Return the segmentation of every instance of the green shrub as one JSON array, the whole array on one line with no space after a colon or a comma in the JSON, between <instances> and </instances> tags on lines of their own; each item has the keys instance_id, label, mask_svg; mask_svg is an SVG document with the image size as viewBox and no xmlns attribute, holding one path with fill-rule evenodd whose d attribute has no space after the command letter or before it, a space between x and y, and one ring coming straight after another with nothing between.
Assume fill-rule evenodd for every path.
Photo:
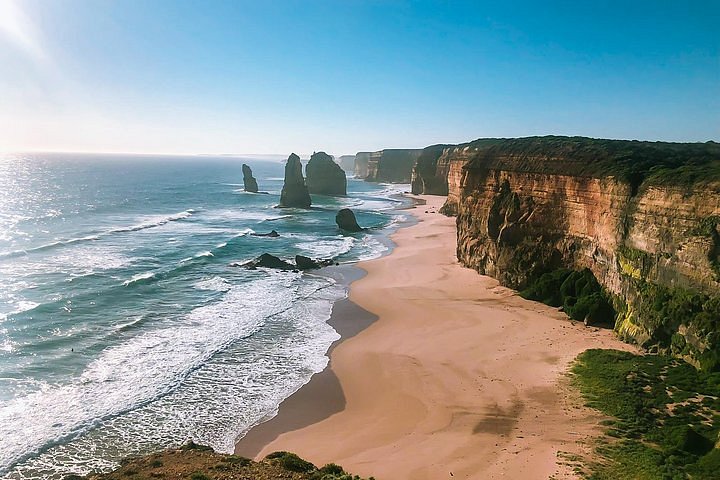
<instances>
[{"instance_id":1,"label":"green shrub","mask_svg":"<svg viewBox=\"0 0 720 480\"><path fill-rule=\"evenodd\" d=\"M193 480L211 480L211 478L207 475L201 472L195 472L191 474L190 479Z\"/></svg>"},{"instance_id":2,"label":"green shrub","mask_svg":"<svg viewBox=\"0 0 720 480\"><path fill-rule=\"evenodd\" d=\"M265 457L266 459L276 461L283 469L290 471L302 473L312 472L316 470L316 467L311 463L304 460L295 454L293 453L282 451L278 451L270 454Z\"/></svg>"},{"instance_id":3,"label":"green shrub","mask_svg":"<svg viewBox=\"0 0 720 480\"><path fill-rule=\"evenodd\" d=\"M581 271L572 271L564 269L559 269L542 275L526 289L519 294L524 298L539 301L548 305L556 307L562 306L567 315L574 320L583 321L587 319L590 323L612 325L616 314L606 294L592 272L588 268Z\"/></svg>"}]
</instances>

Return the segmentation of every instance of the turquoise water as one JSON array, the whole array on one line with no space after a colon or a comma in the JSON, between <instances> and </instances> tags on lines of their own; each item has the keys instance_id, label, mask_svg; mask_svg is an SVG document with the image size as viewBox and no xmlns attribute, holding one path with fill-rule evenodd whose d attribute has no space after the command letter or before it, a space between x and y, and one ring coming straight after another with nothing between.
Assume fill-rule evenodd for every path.
<instances>
[{"instance_id":1,"label":"turquoise water","mask_svg":"<svg viewBox=\"0 0 720 480\"><path fill-rule=\"evenodd\" d=\"M66 474L114 467L120 458L193 440L229 453L239 435L276 410L278 404L327 365L326 350L339 335L327 324L333 302L346 295L346 287L323 274L246 270L228 265L269 252L288 259L298 254L347 262L376 257L386 250L384 235L402 218L396 193L408 187L372 184L350 179L347 198L313 196L313 210L277 209L283 173L282 162L232 158L46 155L4 157L0 161L0 442L0 474L6 478L60 478ZM337 209L348 206L354 209L362 226L377 227L358 234L342 234L333 222ZM264 194L243 193L241 167L243 161L250 164ZM274 229L282 235L278 238L251 236Z\"/></svg>"}]
</instances>

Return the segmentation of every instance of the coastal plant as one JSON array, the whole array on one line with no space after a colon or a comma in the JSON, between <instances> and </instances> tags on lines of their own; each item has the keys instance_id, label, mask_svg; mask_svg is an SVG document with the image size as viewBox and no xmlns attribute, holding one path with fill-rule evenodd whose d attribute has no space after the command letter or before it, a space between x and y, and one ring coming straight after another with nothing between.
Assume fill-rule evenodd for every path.
<instances>
[{"instance_id":1,"label":"coastal plant","mask_svg":"<svg viewBox=\"0 0 720 480\"><path fill-rule=\"evenodd\" d=\"M268 454L264 459L274 461L286 470L295 472L304 473L316 471L315 465L301 458L297 455L293 453L284 451L279 451Z\"/></svg>"},{"instance_id":2,"label":"coastal plant","mask_svg":"<svg viewBox=\"0 0 720 480\"><path fill-rule=\"evenodd\" d=\"M559 269L543 274L519 294L524 298L538 301L554 307L562 307L564 312L572 319L580 321L587 321L594 324L603 324L612 325L616 314L606 294L592 272L587 268L580 271L573 271L565 269Z\"/></svg>"},{"instance_id":3,"label":"coastal plant","mask_svg":"<svg viewBox=\"0 0 720 480\"><path fill-rule=\"evenodd\" d=\"M579 355L572 369L572 381L584 396L588 406L599 410L614 419L604 422L608 441L597 442L596 451L599 459L588 464L591 473L588 478L600 480L622 478L651 479L673 479L680 478L707 479L714 478L720 466L720 450L715 447L720 431L720 374L700 371L683 361L660 355L641 355L613 350L589 350Z\"/></svg>"}]
</instances>

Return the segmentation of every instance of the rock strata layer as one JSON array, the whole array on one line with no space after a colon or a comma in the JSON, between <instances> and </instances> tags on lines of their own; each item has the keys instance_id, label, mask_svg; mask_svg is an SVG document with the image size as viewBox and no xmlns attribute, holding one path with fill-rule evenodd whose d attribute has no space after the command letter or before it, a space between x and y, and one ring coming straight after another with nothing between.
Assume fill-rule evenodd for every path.
<instances>
[{"instance_id":1,"label":"rock strata layer","mask_svg":"<svg viewBox=\"0 0 720 480\"><path fill-rule=\"evenodd\" d=\"M333 195L346 195L347 181L345 173L341 167L332 159L332 157L324 152L317 152L312 155L306 167L307 186L308 190L311 194Z\"/></svg>"},{"instance_id":2,"label":"rock strata layer","mask_svg":"<svg viewBox=\"0 0 720 480\"><path fill-rule=\"evenodd\" d=\"M308 208L311 206L311 198L302 173L302 165L299 157L293 153L288 158L285 168L284 184L281 192L280 207L285 207Z\"/></svg>"}]
</instances>

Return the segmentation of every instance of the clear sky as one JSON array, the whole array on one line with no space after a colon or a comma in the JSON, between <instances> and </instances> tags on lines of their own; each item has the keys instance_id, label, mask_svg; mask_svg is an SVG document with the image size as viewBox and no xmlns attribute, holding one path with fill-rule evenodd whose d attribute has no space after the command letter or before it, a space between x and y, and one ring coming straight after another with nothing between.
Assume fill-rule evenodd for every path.
<instances>
[{"instance_id":1,"label":"clear sky","mask_svg":"<svg viewBox=\"0 0 720 480\"><path fill-rule=\"evenodd\" d=\"M421 147L436 143L456 143L480 137L550 134L674 141L720 140L720 1L444 1L304 1L57 0L0 0L0 151L72 151L182 153L305 153L320 149L337 154L391 147Z\"/></svg>"}]
</instances>

